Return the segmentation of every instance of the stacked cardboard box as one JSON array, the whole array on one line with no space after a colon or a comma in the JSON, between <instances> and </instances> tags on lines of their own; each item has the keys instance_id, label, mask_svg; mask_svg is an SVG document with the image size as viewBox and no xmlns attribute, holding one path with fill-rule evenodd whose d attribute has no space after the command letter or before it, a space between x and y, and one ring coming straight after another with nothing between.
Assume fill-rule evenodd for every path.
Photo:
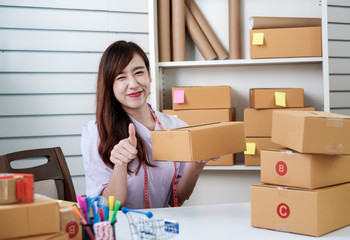
<instances>
[{"instance_id":1,"label":"stacked cardboard box","mask_svg":"<svg viewBox=\"0 0 350 240\"><path fill-rule=\"evenodd\" d=\"M317 18L297 18L275 17L252 17L250 20L250 56L252 59L257 58L270 58L293 57L318 57L322 56L322 48L321 19Z\"/></svg>"},{"instance_id":2,"label":"stacked cardboard box","mask_svg":"<svg viewBox=\"0 0 350 240\"><path fill-rule=\"evenodd\" d=\"M0 239L8 239L26 237L41 235L52 234L55 236L60 233L60 224L59 205L57 201L52 199L37 199L35 198L33 203L17 204L8 204L0 205Z\"/></svg>"},{"instance_id":3,"label":"stacked cardboard box","mask_svg":"<svg viewBox=\"0 0 350 240\"><path fill-rule=\"evenodd\" d=\"M195 125L212 123L217 122L230 122L235 120L235 109L231 107L231 90L230 86L199 86L197 87L173 87L172 92L172 101L173 109L162 110L164 111L162 112L179 118L190 125ZM234 154L223 155L219 160L213 161L209 161L206 165L234 165Z\"/></svg>"},{"instance_id":4,"label":"stacked cardboard box","mask_svg":"<svg viewBox=\"0 0 350 240\"><path fill-rule=\"evenodd\" d=\"M315 236L320 236L350 224L350 117L337 114L315 111L273 111L272 141L286 147L285 149L265 150L261 151L261 180L263 184L253 185L251 189L251 222L252 226L296 233Z\"/></svg>"},{"instance_id":5,"label":"stacked cardboard box","mask_svg":"<svg viewBox=\"0 0 350 240\"><path fill-rule=\"evenodd\" d=\"M301 88L254 88L249 90L249 102L250 108L244 109L244 121L247 146L247 150L245 153L245 165L250 166L260 166L260 151L263 149L278 148L282 146L271 141L272 115L273 111L277 109L290 110L297 110L301 111L314 110L314 107L304 107L304 90Z\"/></svg>"}]
</instances>

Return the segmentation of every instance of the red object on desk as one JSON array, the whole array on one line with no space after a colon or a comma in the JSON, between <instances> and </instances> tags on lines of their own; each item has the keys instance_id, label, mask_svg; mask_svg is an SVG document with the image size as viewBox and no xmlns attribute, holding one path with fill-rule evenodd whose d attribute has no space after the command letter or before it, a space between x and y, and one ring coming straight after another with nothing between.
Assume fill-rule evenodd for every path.
<instances>
[{"instance_id":1,"label":"red object on desk","mask_svg":"<svg viewBox=\"0 0 350 240\"><path fill-rule=\"evenodd\" d=\"M9 174L0 174L0 181L7 181L10 179L16 179L15 188L17 189L12 189L16 194L16 200L12 202L15 203L33 203L34 201L34 189L33 185L34 181L34 175L32 174L22 174L13 173ZM9 189L1 189L4 191L9 191Z\"/></svg>"}]
</instances>

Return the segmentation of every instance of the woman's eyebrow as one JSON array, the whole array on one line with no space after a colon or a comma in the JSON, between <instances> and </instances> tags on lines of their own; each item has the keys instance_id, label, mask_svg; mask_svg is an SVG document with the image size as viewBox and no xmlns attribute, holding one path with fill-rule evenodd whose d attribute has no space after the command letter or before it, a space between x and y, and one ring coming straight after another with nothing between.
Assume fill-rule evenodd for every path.
<instances>
[{"instance_id":1,"label":"woman's eyebrow","mask_svg":"<svg viewBox=\"0 0 350 240\"><path fill-rule=\"evenodd\" d=\"M145 66L138 66L136 67L131 71L133 71L141 69L145 69ZM123 71L119 73L118 72L117 76L123 74L125 74L125 72Z\"/></svg>"},{"instance_id":2,"label":"woman's eyebrow","mask_svg":"<svg viewBox=\"0 0 350 240\"><path fill-rule=\"evenodd\" d=\"M134 68L133 71L140 69L144 69L146 67L144 66L138 66Z\"/></svg>"}]
</instances>

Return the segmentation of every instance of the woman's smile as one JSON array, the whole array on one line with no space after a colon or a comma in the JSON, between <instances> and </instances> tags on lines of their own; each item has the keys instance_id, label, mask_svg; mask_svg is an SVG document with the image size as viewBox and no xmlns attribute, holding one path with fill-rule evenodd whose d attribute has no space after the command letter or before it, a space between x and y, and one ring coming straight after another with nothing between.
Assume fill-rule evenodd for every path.
<instances>
[{"instance_id":1,"label":"woman's smile","mask_svg":"<svg viewBox=\"0 0 350 240\"><path fill-rule=\"evenodd\" d=\"M143 90L135 92L134 92L126 95L130 96L128 97L135 98L141 96L141 95L143 92Z\"/></svg>"}]
</instances>

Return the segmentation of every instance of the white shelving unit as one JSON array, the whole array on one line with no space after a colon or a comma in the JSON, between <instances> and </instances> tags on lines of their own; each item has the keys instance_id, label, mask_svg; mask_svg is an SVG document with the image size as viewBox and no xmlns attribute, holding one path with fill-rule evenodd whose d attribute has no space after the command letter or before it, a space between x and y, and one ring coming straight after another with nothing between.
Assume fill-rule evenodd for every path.
<instances>
[{"instance_id":1,"label":"white shelving unit","mask_svg":"<svg viewBox=\"0 0 350 240\"><path fill-rule=\"evenodd\" d=\"M241 23L242 59L205 61L190 39L186 39L186 61L178 62L158 62L157 19L156 0L149 0L150 38L150 45L151 72L153 79L151 93L151 104L160 110L171 108L171 87L176 86L202 86L231 85L232 106L236 108L236 120L243 121L243 109L249 106L248 101L250 88L284 88L293 87L304 88L305 94L305 106L313 106L318 110L329 111L329 86L328 67L327 44L326 30L323 31L323 57L296 58L250 59L248 18L252 16L312 17L322 18L322 28L327 30L327 0L241 0ZM231 188L243 189L240 197L233 195L229 201L250 201L250 192L245 189L252 184L260 182L260 167L255 167L240 165L233 166L206 166L204 176L202 175L194 193L194 200L187 201L189 205L223 202L228 198L225 192L215 194L216 196L223 194L218 201L211 196L210 191L215 191L218 185L224 189ZM227 51L228 51L228 0L195 0L204 15ZM234 175L240 175L240 181L236 179ZM238 162L242 163L238 156ZM232 172L228 170L238 170Z\"/></svg>"}]
</instances>

